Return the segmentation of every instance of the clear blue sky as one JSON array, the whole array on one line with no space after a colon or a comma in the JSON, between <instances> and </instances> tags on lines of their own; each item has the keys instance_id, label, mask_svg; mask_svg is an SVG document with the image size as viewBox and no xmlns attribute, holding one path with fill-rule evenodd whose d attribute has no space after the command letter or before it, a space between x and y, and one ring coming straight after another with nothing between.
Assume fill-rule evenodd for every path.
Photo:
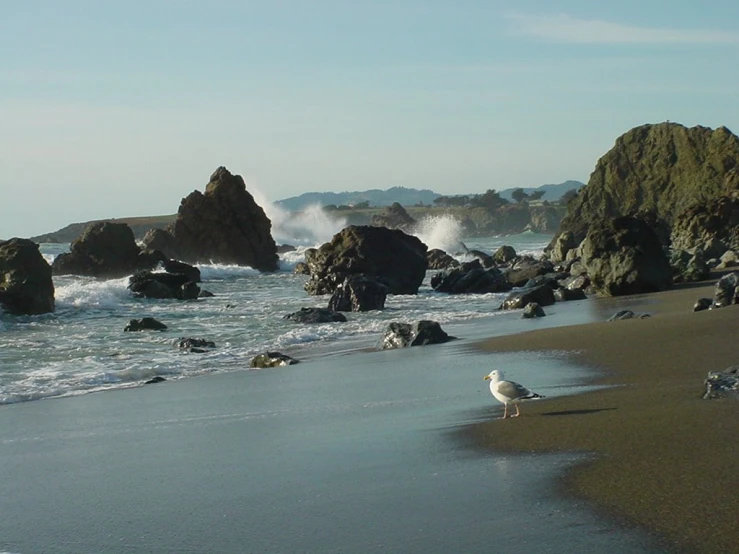
<instances>
[{"instance_id":1,"label":"clear blue sky","mask_svg":"<svg viewBox=\"0 0 739 554\"><path fill-rule=\"evenodd\" d=\"M623 132L636 125L666 120L739 130L739 1L624 1L609 3L586 1L369 1L128 0L120 3L101 0L0 1L0 237L29 236L88 219L175 213L183 196L204 186L214 168L223 164L273 200L312 191L400 187L429 188L443 194L468 193L576 179L586 181L597 160Z\"/></svg>"}]
</instances>

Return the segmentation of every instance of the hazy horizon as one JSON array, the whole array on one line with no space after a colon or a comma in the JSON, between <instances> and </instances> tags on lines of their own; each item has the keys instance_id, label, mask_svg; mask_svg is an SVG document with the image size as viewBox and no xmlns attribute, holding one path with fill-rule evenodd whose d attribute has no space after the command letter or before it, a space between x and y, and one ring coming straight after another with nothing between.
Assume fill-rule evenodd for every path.
<instances>
[{"instance_id":1,"label":"hazy horizon","mask_svg":"<svg viewBox=\"0 0 739 554\"><path fill-rule=\"evenodd\" d=\"M691 126L739 128L739 75L730 70L739 52L739 5L724 0L699 5L679 0L666 7L628 0L613 6L565 0L554 9L544 0L437 2L415 0L363 3L322 0L309 3L286 0L260 4L222 0L206 3L166 0L107 3L79 0L60 3L44 0L33 3L5 3L0 24L0 45L6 54L0 72L2 132L0 136L0 237L34 236L78 221L175 213L182 197L205 186L211 173L221 164L244 177L250 191L257 190L272 201L311 191L349 191L398 186L432 190L441 194L475 193L574 180L586 182L597 161L621 134L636 126L668 120Z\"/></svg>"}]
</instances>

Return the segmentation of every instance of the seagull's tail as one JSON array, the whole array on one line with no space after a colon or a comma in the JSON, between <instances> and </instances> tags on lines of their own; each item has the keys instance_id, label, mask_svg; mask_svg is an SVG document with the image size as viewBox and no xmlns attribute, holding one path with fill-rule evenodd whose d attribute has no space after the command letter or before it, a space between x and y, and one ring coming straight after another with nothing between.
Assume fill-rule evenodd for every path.
<instances>
[{"instance_id":1,"label":"seagull's tail","mask_svg":"<svg viewBox=\"0 0 739 554\"><path fill-rule=\"evenodd\" d=\"M533 393L531 393L527 395L522 398L523 400L527 400L545 398L545 397L546 396L535 393L531 392Z\"/></svg>"}]
</instances>

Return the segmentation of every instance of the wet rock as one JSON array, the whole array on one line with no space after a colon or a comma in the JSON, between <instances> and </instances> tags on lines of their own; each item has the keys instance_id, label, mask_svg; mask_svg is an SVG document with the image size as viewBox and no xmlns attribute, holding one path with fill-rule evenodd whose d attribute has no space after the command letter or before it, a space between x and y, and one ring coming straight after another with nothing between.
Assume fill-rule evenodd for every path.
<instances>
[{"instance_id":1,"label":"wet rock","mask_svg":"<svg viewBox=\"0 0 739 554\"><path fill-rule=\"evenodd\" d=\"M347 278L334 292L331 297L328 304L328 308L336 312L346 311L359 312L384 309L387 295L387 287L376 280L360 276L353 276Z\"/></svg>"},{"instance_id":2,"label":"wet rock","mask_svg":"<svg viewBox=\"0 0 739 554\"><path fill-rule=\"evenodd\" d=\"M506 278L513 287L523 287L529 280L541 275L545 275L554 271L554 266L549 260L536 260L530 257L524 257L516 261L509 269L505 271Z\"/></svg>"},{"instance_id":3,"label":"wet rock","mask_svg":"<svg viewBox=\"0 0 739 554\"><path fill-rule=\"evenodd\" d=\"M556 301L559 302L566 301L583 300L587 298L585 291L581 289L570 289L562 287L554 289L554 296Z\"/></svg>"},{"instance_id":4,"label":"wet rock","mask_svg":"<svg viewBox=\"0 0 739 554\"><path fill-rule=\"evenodd\" d=\"M287 355L274 351L276 352L268 352L260 354L251 359L250 366L252 368L268 368L285 366L299 363L299 360L293 358Z\"/></svg>"},{"instance_id":5,"label":"wet rock","mask_svg":"<svg viewBox=\"0 0 739 554\"><path fill-rule=\"evenodd\" d=\"M215 297L215 294L210 291L203 289L201 289L199 293L198 298L206 298Z\"/></svg>"},{"instance_id":6,"label":"wet rock","mask_svg":"<svg viewBox=\"0 0 739 554\"><path fill-rule=\"evenodd\" d=\"M707 378L704 383L705 387L704 399L711 399L732 398L739 399L739 366L731 366L723 371L715 372L709 372Z\"/></svg>"},{"instance_id":7,"label":"wet rock","mask_svg":"<svg viewBox=\"0 0 739 554\"><path fill-rule=\"evenodd\" d=\"M145 271L140 271L130 277L128 287L136 297L144 298L163 299L174 299L187 300L199 298L200 290L197 284L189 280L187 275Z\"/></svg>"},{"instance_id":8,"label":"wet rock","mask_svg":"<svg viewBox=\"0 0 739 554\"><path fill-rule=\"evenodd\" d=\"M211 349L215 348L216 344L212 341L198 338L180 338L177 343L178 348L182 350L194 353L204 353Z\"/></svg>"},{"instance_id":9,"label":"wet rock","mask_svg":"<svg viewBox=\"0 0 739 554\"><path fill-rule=\"evenodd\" d=\"M437 270L441 270L460 266L459 261L442 250L440 249L433 249L428 251L427 258L428 269Z\"/></svg>"},{"instance_id":10,"label":"wet rock","mask_svg":"<svg viewBox=\"0 0 739 554\"><path fill-rule=\"evenodd\" d=\"M171 259L162 262L163 269L168 273L185 275L188 279L190 281L197 283L201 282L201 273L199 268L183 262Z\"/></svg>"},{"instance_id":11,"label":"wet rock","mask_svg":"<svg viewBox=\"0 0 739 554\"><path fill-rule=\"evenodd\" d=\"M295 274L306 275L310 275L310 270L308 265L304 262L298 262L295 266L293 272Z\"/></svg>"},{"instance_id":12,"label":"wet rock","mask_svg":"<svg viewBox=\"0 0 739 554\"><path fill-rule=\"evenodd\" d=\"M631 319L643 319L651 317L649 313L637 313L630 310L621 310L612 315L607 321L611 321Z\"/></svg>"},{"instance_id":13,"label":"wet rock","mask_svg":"<svg viewBox=\"0 0 739 554\"><path fill-rule=\"evenodd\" d=\"M484 269L478 259L461 264L460 266L433 276L430 284L435 291L453 294L482 294L494 292L507 292L512 288L503 273L497 268Z\"/></svg>"},{"instance_id":14,"label":"wet rock","mask_svg":"<svg viewBox=\"0 0 739 554\"><path fill-rule=\"evenodd\" d=\"M516 259L517 255L515 250L512 246L502 245L493 255L493 259L496 264L506 264Z\"/></svg>"},{"instance_id":15,"label":"wet rock","mask_svg":"<svg viewBox=\"0 0 739 554\"><path fill-rule=\"evenodd\" d=\"M387 349L443 343L456 338L446 333L437 322L428 320L422 320L412 324L395 322L389 324L384 335L381 340L379 346L380 349Z\"/></svg>"},{"instance_id":16,"label":"wet rock","mask_svg":"<svg viewBox=\"0 0 739 554\"><path fill-rule=\"evenodd\" d=\"M9 313L15 315L33 315L53 312L55 308L54 287L52 277L52 269L40 253L38 244L27 239L13 238L6 241L0 241L0 306Z\"/></svg>"},{"instance_id":17,"label":"wet rock","mask_svg":"<svg viewBox=\"0 0 739 554\"><path fill-rule=\"evenodd\" d=\"M166 381L167 380L163 377L159 376L156 376L146 381L145 382L144 384L154 384Z\"/></svg>"},{"instance_id":18,"label":"wet rock","mask_svg":"<svg viewBox=\"0 0 739 554\"><path fill-rule=\"evenodd\" d=\"M159 321L152 317L145 317L140 319L131 319L124 329L124 332L134 332L148 330L162 331L167 329L167 326Z\"/></svg>"},{"instance_id":19,"label":"wet rock","mask_svg":"<svg viewBox=\"0 0 739 554\"><path fill-rule=\"evenodd\" d=\"M525 308L529 303L535 302L541 306L547 306L555 303L555 298L553 289L547 285L539 285L541 286L514 291L504 300L499 309L509 310Z\"/></svg>"},{"instance_id":20,"label":"wet rock","mask_svg":"<svg viewBox=\"0 0 739 554\"><path fill-rule=\"evenodd\" d=\"M727 306L739 303L739 272L733 272L725 275L716 283L714 295L714 306L718 308Z\"/></svg>"},{"instance_id":21,"label":"wet rock","mask_svg":"<svg viewBox=\"0 0 739 554\"><path fill-rule=\"evenodd\" d=\"M328 308L302 308L298 311L284 316L284 319L290 320L299 323L307 324L320 323L345 322L347 321L346 317L342 314L334 311Z\"/></svg>"},{"instance_id":22,"label":"wet rock","mask_svg":"<svg viewBox=\"0 0 739 554\"><path fill-rule=\"evenodd\" d=\"M713 300L708 298L699 298L694 305L693 310L695 312L711 309L713 304Z\"/></svg>"}]
</instances>

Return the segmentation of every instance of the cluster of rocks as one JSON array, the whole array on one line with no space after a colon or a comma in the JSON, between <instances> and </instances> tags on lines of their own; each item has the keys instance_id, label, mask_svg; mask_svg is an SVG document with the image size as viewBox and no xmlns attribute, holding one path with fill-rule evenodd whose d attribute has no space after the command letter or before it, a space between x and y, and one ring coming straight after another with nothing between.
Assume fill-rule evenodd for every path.
<instances>
[{"instance_id":1,"label":"cluster of rocks","mask_svg":"<svg viewBox=\"0 0 739 554\"><path fill-rule=\"evenodd\" d=\"M713 299L709 298L701 298L697 300L694 306L694 311L700 311L708 309L714 309L739 304L739 272L735 271L724 275L718 280L715 286Z\"/></svg>"}]
</instances>

